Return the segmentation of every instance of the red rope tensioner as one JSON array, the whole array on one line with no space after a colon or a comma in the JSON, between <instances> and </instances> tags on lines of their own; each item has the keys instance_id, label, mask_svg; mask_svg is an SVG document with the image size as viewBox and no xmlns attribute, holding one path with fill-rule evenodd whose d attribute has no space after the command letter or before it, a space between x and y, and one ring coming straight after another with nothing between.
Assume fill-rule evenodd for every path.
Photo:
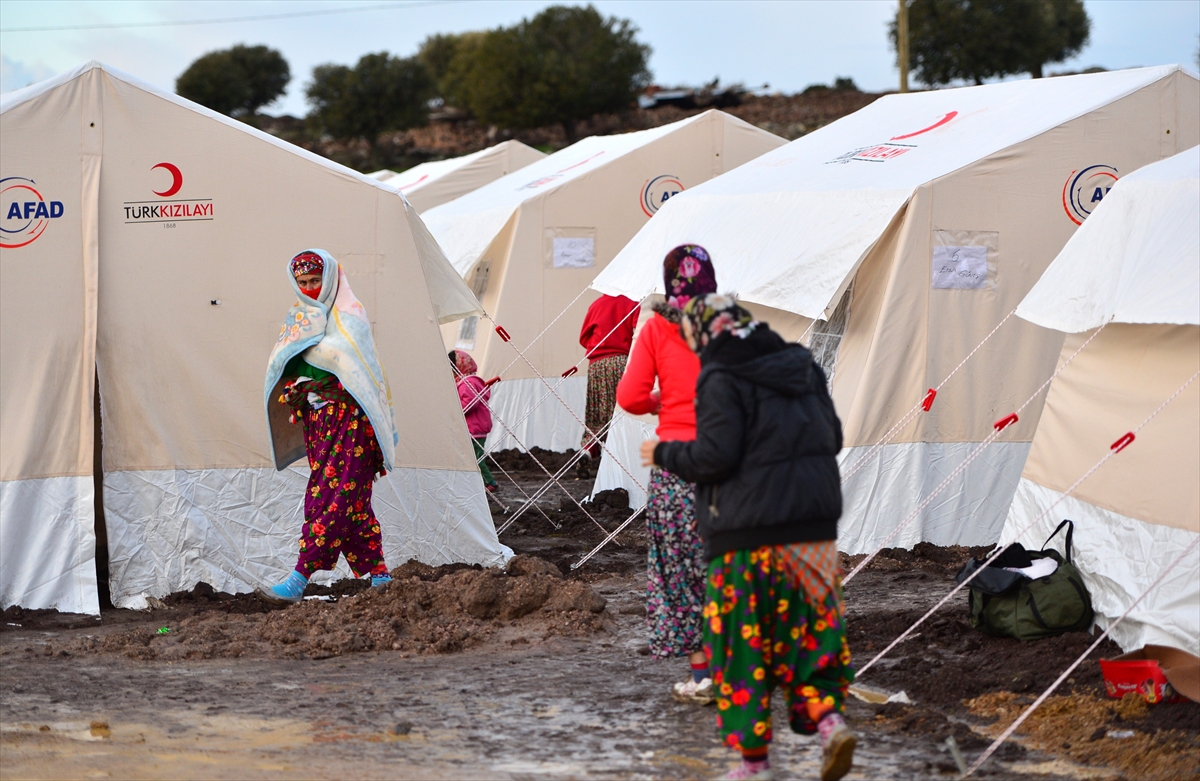
<instances>
[{"instance_id":1,"label":"red rope tensioner","mask_svg":"<svg viewBox=\"0 0 1200 781\"><path fill-rule=\"evenodd\" d=\"M573 366L561 374L561 378L567 378L577 373L579 367Z\"/></svg>"},{"instance_id":2,"label":"red rope tensioner","mask_svg":"<svg viewBox=\"0 0 1200 781\"><path fill-rule=\"evenodd\" d=\"M491 387L497 383L501 381L500 376L496 376L484 382L486 387Z\"/></svg>"},{"instance_id":3,"label":"red rope tensioner","mask_svg":"<svg viewBox=\"0 0 1200 781\"><path fill-rule=\"evenodd\" d=\"M495 325L495 331L504 342L510 342L511 338L507 331L500 325Z\"/></svg>"},{"instance_id":4,"label":"red rope tensioner","mask_svg":"<svg viewBox=\"0 0 1200 781\"><path fill-rule=\"evenodd\" d=\"M1135 440L1135 436L1132 431L1126 433L1111 445L1110 449L1117 453L1121 452L1121 451Z\"/></svg>"},{"instance_id":5,"label":"red rope tensioner","mask_svg":"<svg viewBox=\"0 0 1200 781\"><path fill-rule=\"evenodd\" d=\"M1007 416L997 421L993 425L994 429L998 432L1002 431L1006 428L1015 423L1018 422L1018 416L1016 413L1012 413Z\"/></svg>"},{"instance_id":6,"label":"red rope tensioner","mask_svg":"<svg viewBox=\"0 0 1200 781\"><path fill-rule=\"evenodd\" d=\"M937 389L930 388L927 393L921 404L922 408L925 412L929 412L937 395Z\"/></svg>"}]
</instances>

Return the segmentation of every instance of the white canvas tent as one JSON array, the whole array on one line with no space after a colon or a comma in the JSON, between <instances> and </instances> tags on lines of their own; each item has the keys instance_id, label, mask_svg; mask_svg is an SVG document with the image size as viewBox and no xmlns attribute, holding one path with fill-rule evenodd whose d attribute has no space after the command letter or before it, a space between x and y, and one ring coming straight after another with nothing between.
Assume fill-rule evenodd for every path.
<instances>
[{"instance_id":1,"label":"white canvas tent","mask_svg":"<svg viewBox=\"0 0 1200 781\"><path fill-rule=\"evenodd\" d=\"M1068 333L1059 363L1095 334L1089 345L1054 379L1002 535L1003 543L1016 539L1028 547L1039 545L1063 517L1075 520L1074 560L1083 573L1102 627L1123 613L1200 534L1200 380L1194 381L1137 434L1135 440L1081 483L1069 496L1064 492L1108 452L1114 441L1143 422L1200 369L1200 146L1124 176L1067 245L1019 306L1017 315L1044 327ZM1200 553L1192 552L1112 633L1125 651L1151 644L1174 646L1200 656Z\"/></svg>"},{"instance_id":2,"label":"white canvas tent","mask_svg":"<svg viewBox=\"0 0 1200 781\"><path fill-rule=\"evenodd\" d=\"M423 163L401 173L381 172L391 176L380 176L379 180L401 191L412 206L421 214L430 209L455 199L544 158L546 154L517 140L509 140L477 152L445 160Z\"/></svg>"},{"instance_id":3,"label":"white canvas tent","mask_svg":"<svg viewBox=\"0 0 1200 781\"><path fill-rule=\"evenodd\" d=\"M513 427L521 444L559 450L578 448L581 433L586 384L585 371L560 383L556 392L572 407L574 416L553 397L539 404L546 390L534 371L554 379L585 357L577 336L587 308L597 296L586 289L594 277L672 195L733 169L784 143L781 139L720 111L709 111L666 126L626 134L588 138L518 171L422 215L455 268L469 281L486 310L512 337L512 344L526 352L527 364L485 324L469 319L461 325L442 328L448 347L470 350L486 379L501 374L503 381L493 389L492 406L500 418ZM487 442L491 450L519 446L498 424Z\"/></svg>"},{"instance_id":4,"label":"white canvas tent","mask_svg":"<svg viewBox=\"0 0 1200 781\"><path fill-rule=\"evenodd\" d=\"M830 327L838 343L831 391L845 427L844 472L960 363L1018 304L1115 178L1195 144L1200 133L1200 81L1177 65L890 96L671 200L594 281L595 290L638 298L661 287L652 259L684 240L702 243L716 260L719 285L747 300L813 318L847 315L843 333ZM846 504L839 532L841 549L853 553L874 551L992 431L992 423L1018 408L1052 374L1063 336L1011 317L940 393L930 412L919 414L844 485ZM1036 426L1039 398L890 544L984 544L997 540Z\"/></svg>"},{"instance_id":5,"label":"white canvas tent","mask_svg":"<svg viewBox=\"0 0 1200 781\"><path fill-rule=\"evenodd\" d=\"M94 380L98 371L103 440L103 494L113 604L131 608L203 580L219 589L243 591L280 578L294 564L308 464L274 471L261 400L266 361L291 301L285 263L297 250L318 245L337 257L373 320L378 351L390 377L400 438L395 470L376 485L375 498L388 561L500 563L506 551L497 541L442 347L437 325L479 309L419 219L394 189L94 62L43 83L4 96L0 104L2 202L0 255L0 604L98 613L94 525Z\"/></svg>"}]
</instances>

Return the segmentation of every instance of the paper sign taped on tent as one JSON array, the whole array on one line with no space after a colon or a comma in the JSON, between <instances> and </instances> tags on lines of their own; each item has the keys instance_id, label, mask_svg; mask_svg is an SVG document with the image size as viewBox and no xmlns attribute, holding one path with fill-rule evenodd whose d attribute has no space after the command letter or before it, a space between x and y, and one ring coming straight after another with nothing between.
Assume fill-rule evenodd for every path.
<instances>
[{"instance_id":1,"label":"paper sign taped on tent","mask_svg":"<svg viewBox=\"0 0 1200 781\"><path fill-rule=\"evenodd\" d=\"M981 289L986 287L987 279L987 248L979 246L934 246L932 260L933 271L932 284L933 289Z\"/></svg>"},{"instance_id":2,"label":"paper sign taped on tent","mask_svg":"<svg viewBox=\"0 0 1200 781\"><path fill-rule=\"evenodd\" d=\"M997 265L999 250L999 232L993 231L934 229L931 238L931 288L936 289L981 290L995 287L997 280Z\"/></svg>"},{"instance_id":3,"label":"paper sign taped on tent","mask_svg":"<svg viewBox=\"0 0 1200 781\"><path fill-rule=\"evenodd\" d=\"M595 248L594 238L588 237L553 237L553 268L590 268L594 266Z\"/></svg>"}]
</instances>

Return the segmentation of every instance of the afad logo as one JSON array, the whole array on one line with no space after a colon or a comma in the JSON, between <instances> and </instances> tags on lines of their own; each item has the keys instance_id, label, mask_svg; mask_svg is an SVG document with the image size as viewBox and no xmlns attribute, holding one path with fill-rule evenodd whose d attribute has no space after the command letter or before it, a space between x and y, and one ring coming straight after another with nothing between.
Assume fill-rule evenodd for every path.
<instances>
[{"instance_id":1,"label":"afad logo","mask_svg":"<svg viewBox=\"0 0 1200 781\"><path fill-rule=\"evenodd\" d=\"M827 163L846 164L850 162L867 162L882 163L900 156L917 147L916 143L900 143L929 132L946 125L956 118L960 112L955 110L943 115L930 125L919 130L890 138L887 142L859 148L840 155Z\"/></svg>"},{"instance_id":2,"label":"afad logo","mask_svg":"<svg viewBox=\"0 0 1200 781\"><path fill-rule=\"evenodd\" d=\"M1116 168L1108 165L1094 165L1072 171L1064 184L1062 199L1063 208L1069 218L1077 225L1081 225L1118 180L1118 172Z\"/></svg>"},{"instance_id":3,"label":"afad logo","mask_svg":"<svg viewBox=\"0 0 1200 781\"><path fill-rule=\"evenodd\" d=\"M648 217L652 217L658 210L668 200L685 189L679 178L673 175L661 175L648 180L642 189L640 201L642 210Z\"/></svg>"},{"instance_id":4,"label":"afad logo","mask_svg":"<svg viewBox=\"0 0 1200 781\"><path fill-rule=\"evenodd\" d=\"M149 201L132 201L123 203L125 224L160 223L172 228L176 222L205 221L213 220L213 199L173 199L183 187L184 177L178 166L168 162L161 162L151 167L151 171L161 169L171 176L168 184L163 190L156 190L152 185L149 190L160 199Z\"/></svg>"},{"instance_id":5,"label":"afad logo","mask_svg":"<svg viewBox=\"0 0 1200 781\"><path fill-rule=\"evenodd\" d=\"M0 228L0 247L12 249L26 246L37 240L45 231L52 220L63 217L65 207L61 201L47 201L35 186L34 180L22 177L7 177L0 180L0 208L6 216Z\"/></svg>"}]
</instances>

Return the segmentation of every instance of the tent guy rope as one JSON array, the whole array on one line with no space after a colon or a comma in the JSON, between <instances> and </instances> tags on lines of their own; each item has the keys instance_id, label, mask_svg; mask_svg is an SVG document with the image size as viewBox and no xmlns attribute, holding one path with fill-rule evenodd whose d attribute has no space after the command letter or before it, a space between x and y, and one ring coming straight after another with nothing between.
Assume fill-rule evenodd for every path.
<instances>
[{"instance_id":1,"label":"tent guy rope","mask_svg":"<svg viewBox=\"0 0 1200 781\"><path fill-rule=\"evenodd\" d=\"M1007 428L1019 420L1018 415L1044 391L1058 374L1062 372L1105 327L1107 323L1095 330L1071 356L1057 368L1045 382L1016 410L993 424L993 431L973 449L971 453L892 531L876 549L859 563L847 576L843 582L848 583L872 560L896 538L900 532L915 520L932 502L940 494Z\"/></svg>"},{"instance_id":2,"label":"tent guy rope","mask_svg":"<svg viewBox=\"0 0 1200 781\"><path fill-rule=\"evenodd\" d=\"M964 779L970 776L983 765L986 761L1057 688L1142 601L1145 597L1159 585L1174 568L1185 560L1200 544L1200 537L1196 537L1173 562L1166 567L1155 581L1141 593L1135 601L1103 631L1089 647L1011 724L1001 734L960 777Z\"/></svg>"},{"instance_id":3,"label":"tent guy rope","mask_svg":"<svg viewBox=\"0 0 1200 781\"><path fill-rule=\"evenodd\" d=\"M1181 394L1200 375L1198 371L1135 428L1123 435L1112 444L1108 452L1069 487L1041 513L1017 532L1014 536L1014 542L1034 527L1062 501L1072 494L1074 490L1113 457L1122 451L1135 440L1137 434L1169 404ZM857 671L858 677L862 675L905 639L918 627L972 581L988 565L995 560L1013 544L1011 542L1005 546L999 547L984 561L978 569L960 583L865 665Z\"/></svg>"},{"instance_id":4,"label":"tent guy rope","mask_svg":"<svg viewBox=\"0 0 1200 781\"><path fill-rule=\"evenodd\" d=\"M920 402L914 405L905 416L888 431L885 436L869 448L861 457L857 459L843 476L841 481L843 485L876 455L921 411L929 412L937 395L941 390L991 338L1015 313L1015 309L1007 314L937 386L930 388Z\"/></svg>"}]
</instances>

